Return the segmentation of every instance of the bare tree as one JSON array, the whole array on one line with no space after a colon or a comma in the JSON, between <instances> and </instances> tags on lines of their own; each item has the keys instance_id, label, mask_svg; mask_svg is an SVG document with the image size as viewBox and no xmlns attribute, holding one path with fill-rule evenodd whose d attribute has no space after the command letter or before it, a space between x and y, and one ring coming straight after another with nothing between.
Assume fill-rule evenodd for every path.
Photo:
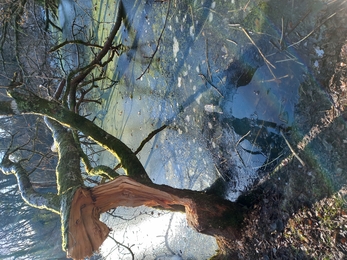
<instances>
[{"instance_id":1,"label":"bare tree","mask_svg":"<svg viewBox=\"0 0 347 260\"><path fill-rule=\"evenodd\" d=\"M109 232L109 228L99 220L100 214L118 206L129 206L136 207L142 205L186 212L189 224L199 232L215 236L218 240L221 248L220 255L226 255L234 239L239 236L242 221L243 209L236 203L230 202L212 194L188 190L176 189L163 185L158 185L152 182L136 155L129 147L120 140L109 134L79 113L79 107L85 100L85 95L103 75L97 71L111 61L121 46L113 46L113 40L120 27L124 15L124 11L120 3L118 18L106 42L101 47L95 44L80 42L73 42L77 44L83 44L99 50L91 62L70 72L66 79L62 81L54 94L50 94L49 88L45 96L33 91L32 82L26 80L26 69L16 73L7 86L3 87L11 98L1 102L1 115L9 117L20 115L37 115L45 118L45 123L52 132L54 141L58 148L59 159L56 169L57 192L40 193L34 186L30 171L25 163L25 159L17 158L19 152L25 150L25 145L17 146L10 142L4 154L0 165L3 173L9 175L15 175L22 198L30 206L51 211L60 215L62 223L63 248L68 251L68 255L75 259L82 259L97 250L105 239ZM81 148L80 133L110 152L118 159L127 176L119 176L117 172L103 165L93 167ZM92 188L85 187L80 166L81 160L84 164L86 172L92 175L104 175L113 180ZM27 142L34 142L30 137ZM66 41L63 45L72 43ZM25 64L25 68L32 66Z\"/></svg>"}]
</instances>

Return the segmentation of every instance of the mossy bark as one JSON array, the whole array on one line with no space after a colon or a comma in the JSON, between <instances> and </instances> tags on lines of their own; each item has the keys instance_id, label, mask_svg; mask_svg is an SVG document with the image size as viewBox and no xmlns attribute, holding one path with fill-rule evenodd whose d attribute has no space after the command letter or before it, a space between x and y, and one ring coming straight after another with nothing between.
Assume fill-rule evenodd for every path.
<instances>
[{"instance_id":1,"label":"mossy bark","mask_svg":"<svg viewBox=\"0 0 347 260\"><path fill-rule=\"evenodd\" d=\"M123 168L128 176L136 177L140 176L144 181L151 182L144 168L132 150L120 140L114 137L87 119L63 107L58 103L53 101L49 101L33 95L29 96L16 89L11 89L7 92L15 99L17 109L19 113L26 113L37 114L48 117L55 120L68 127L73 128L84 133L96 142L102 147L110 152L120 161Z\"/></svg>"},{"instance_id":2,"label":"mossy bark","mask_svg":"<svg viewBox=\"0 0 347 260\"><path fill-rule=\"evenodd\" d=\"M82 186L83 182L80 166L80 160L79 151L76 146L74 139L71 133L65 128L57 122L46 118L45 120L46 124L51 130L53 134L54 140L57 144L58 149L59 159L56 170L57 184L58 195L62 195L72 188Z\"/></svg>"},{"instance_id":3,"label":"mossy bark","mask_svg":"<svg viewBox=\"0 0 347 260\"><path fill-rule=\"evenodd\" d=\"M9 159L7 153L0 163L0 168L3 173L8 175L13 174L16 176L19 190L22 197L25 202L29 205L36 208L42 209L46 209L59 214L60 202L59 197L55 194L51 193L45 194L41 194L35 191L30 181L28 172L23 168L19 162L13 162Z\"/></svg>"}]
</instances>

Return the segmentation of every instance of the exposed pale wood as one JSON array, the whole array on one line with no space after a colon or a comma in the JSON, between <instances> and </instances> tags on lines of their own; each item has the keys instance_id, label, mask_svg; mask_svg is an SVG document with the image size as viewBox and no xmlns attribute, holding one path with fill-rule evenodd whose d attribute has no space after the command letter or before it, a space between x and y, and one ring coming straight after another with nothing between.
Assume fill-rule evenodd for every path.
<instances>
[{"instance_id":1,"label":"exposed pale wood","mask_svg":"<svg viewBox=\"0 0 347 260\"><path fill-rule=\"evenodd\" d=\"M99 220L100 212L93 202L90 191L84 188L79 188L75 193L70 211L69 224L68 248L67 253L68 257L76 259L84 259L84 257L91 256L93 252L98 250L102 243L106 238L109 232L109 228Z\"/></svg>"},{"instance_id":2,"label":"exposed pale wood","mask_svg":"<svg viewBox=\"0 0 347 260\"><path fill-rule=\"evenodd\" d=\"M149 187L138 182L126 176L122 176L108 183L95 187L92 192L95 198L95 202L102 212L104 212L110 209L115 207L122 206L135 207L143 205L151 207L152 206L161 206L164 208L170 208L170 205L177 204L181 205L183 203L179 197L157 189Z\"/></svg>"},{"instance_id":3,"label":"exposed pale wood","mask_svg":"<svg viewBox=\"0 0 347 260\"><path fill-rule=\"evenodd\" d=\"M91 189L83 188L79 188L75 194L71 205L69 223L68 256L74 259L82 259L93 254L93 252L97 251L107 236L110 230L106 225L99 220L100 214L118 206L122 206L135 207L143 205L150 206L159 206L170 209L170 205L185 205L189 204L189 200L180 198L174 195L141 184L125 176L121 176L114 180L105 184L99 185Z\"/></svg>"},{"instance_id":4,"label":"exposed pale wood","mask_svg":"<svg viewBox=\"0 0 347 260\"><path fill-rule=\"evenodd\" d=\"M179 207L184 208L188 224L197 231L202 233L225 239L230 242L238 238L240 234L240 225L242 221L242 209L235 203L224 200L213 195L198 191L175 189L169 186L153 184L144 185L126 176L120 176L114 180L90 189L86 188L80 188L76 191L71 203L68 230L68 256L77 259L82 259L93 254L93 252L98 250L110 231L108 227L99 220L100 214L118 206L136 207L143 205L151 207L157 206L171 210L173 210Z\"/></svg>"}]
</instances>

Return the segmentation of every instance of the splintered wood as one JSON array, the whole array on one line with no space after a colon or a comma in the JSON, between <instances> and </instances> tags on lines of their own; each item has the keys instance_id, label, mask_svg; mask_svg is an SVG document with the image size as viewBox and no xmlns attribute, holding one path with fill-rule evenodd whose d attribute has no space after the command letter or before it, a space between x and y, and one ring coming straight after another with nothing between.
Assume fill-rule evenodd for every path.
<instances>
[{"instance_id":1,"label":"splintered wood","mask_svg":"<svg viewBox=\"0 0 347 260\"><path fill-rule=\"evenodd\" d=\"M114 180L105 184L99 185L91 189L83 188L79 188L75 194L71 205L69 221L68 256L74 259L83 259L93 254L93 252L97 251L109 234L110 230L106 225L99 220L100 214L119 206L137 207L142 205L149 206L161 206L165 208L170 208L170 205L180 205L187 206L189 200L180 198L174 195L141 184L125 176L121 176Z\"/></svg>"}]
</instances>

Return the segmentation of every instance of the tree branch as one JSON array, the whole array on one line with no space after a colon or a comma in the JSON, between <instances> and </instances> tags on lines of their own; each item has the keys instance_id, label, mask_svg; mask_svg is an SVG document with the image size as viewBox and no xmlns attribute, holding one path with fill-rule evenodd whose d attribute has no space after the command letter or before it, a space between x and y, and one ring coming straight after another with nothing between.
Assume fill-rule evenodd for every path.
<instances>
[{"instance_id":1,"label":"tree branch","mask_svg":"<svg viewBox=\"0 0 347 260\"><path fill-rule=\"evenodd\" d=\"M87 119L63 107L58 103L49 101L33 95L26 95L18 88L9 88L8 91L9 95L13 97L12 107L16 107L11 112L15 115L14 111L18 114L25 113L46 116L59 122L66 126L73 128L83 133L88 136L102 147L111 152L121 163L127 175L137 180L152 183L141 163L132 150L120 140L111 135Z\"/></svg>"},{"instance_id":2,"label":"tree branch","mask_svg":"<svg viewBox=\"0 0 347 260\"><path fill-rule=\"evenodd\" d=\"M16 176L19 190L24 201L29 205L36 208L42 209L46 209L58 214L60 213L60 201L59 197L55 194L51 193L45 194L41 194L35 191L30 180L26 171L21 165L20 163L11 161L8 154L6 154L0 164L0 168L3 173L7 175L13 174Z\"/></svg>"},{"instance_id":3,"label":"tree branch","mask_svg":"<svg viewBox=\"0 0 347 260\"><path fill-rule=\"evenodd\" d=\"M50 53L54 52L58 50L64 46L70 44L76 44L85 45L85 46L97 48L101 49L104 47L96 44L94 44L80 40L69 40L71 41L65 40L65 41L51 48L48 52Z\"/></svg>"},{"instance_id":4,"label":"tree branch","mask_svg":"<svg viewBox=\"0 0 347 260\"><path fill-rule=\"evenodd\" d=\"M69 102L70 100L69 106L71 111L75 111L76 101L76 93L77 87L87 76L97 65L103 67L113 59L115 51L120 46L112 47L113 40L117 33L121 25L122 19L124 16L124 10L122 2L120 0L119 4L118 9L117 19L115 24L101 51L97 54L93 61L92 61L86 66L73 71L68 75L67 84L67 88L63 100L67 101L69 96ZM111 55L106 61L102 63L102 59L105 57L111 49Z\"/></svg>"},{"instance_id":5,"label":"tree branch","mask_svg":"<svg viewBox=\"0 0 347 260\"><path fill-rule=\"evenodd\" d=\"M72 188L77 187L83 186L83 181L81 173L80 164L80 154L74 139L71 132L66 129L59 123L46 117L45 118L45 124L49 127L53 134L53 137L58 149L59 159L56 169L58 192L58 196L65 193Z\"/></svg>"}]
</instances>

